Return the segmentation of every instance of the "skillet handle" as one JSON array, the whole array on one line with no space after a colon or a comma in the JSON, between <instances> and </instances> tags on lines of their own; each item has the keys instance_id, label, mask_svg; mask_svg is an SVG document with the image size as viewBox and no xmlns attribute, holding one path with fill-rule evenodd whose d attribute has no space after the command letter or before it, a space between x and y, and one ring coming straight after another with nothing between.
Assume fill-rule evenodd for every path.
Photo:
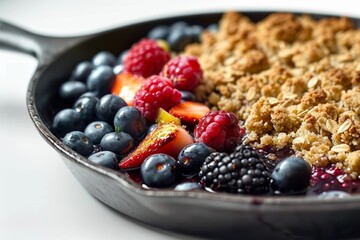
<instances>
[{"instance_id":1,"label":"skillet handle","mask_svg":"<svg viewBox=\"0 0 360 240\"><path fill-rule=\"evenodd\" d=\"M39 67L53 60L59 53L63 52L68 49L75 45L79 42L84 40L90 37L90 35L74 37L51 37L45 36L30 32L26 30L19 27L15 26L0 19L0 48L3 48L17 51L31 55L38 59L39 63Z\"/></svg>"}]
</instances>

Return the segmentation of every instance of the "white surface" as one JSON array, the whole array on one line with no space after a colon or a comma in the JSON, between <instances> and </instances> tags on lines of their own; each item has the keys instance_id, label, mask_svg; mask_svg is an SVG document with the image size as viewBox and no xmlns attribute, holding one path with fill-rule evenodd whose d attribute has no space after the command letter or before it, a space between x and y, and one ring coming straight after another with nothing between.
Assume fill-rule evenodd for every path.
<instances>
[{"instance_id":1,"label":"white surface","mask_svg":"<svg viewBox=\"0 0 360 240\"><path fill-rule=\"evenodd\" d=\"M36 60L24 55L0 50L0 146L1 150L0 181L0 239L150 239L184 239L185 237L157 230L140 224L108 208L89 195L74 178L54 150L48 146L36 131L28 116L25 103L25 95L27 84L36 67ZM225 0L220 1L188 0L177 1L143 0L81 1L67 0L57 1L35 0L0 0L0 19L11 22L30 30L47 35L65 36L94 32L140 20L175 14L233 9L242 10L286 10L324 12L343 15L359 16L356 0L333 1L313 0L294 1L284 0L245 1Z\"/></svg>"}]
</instances>

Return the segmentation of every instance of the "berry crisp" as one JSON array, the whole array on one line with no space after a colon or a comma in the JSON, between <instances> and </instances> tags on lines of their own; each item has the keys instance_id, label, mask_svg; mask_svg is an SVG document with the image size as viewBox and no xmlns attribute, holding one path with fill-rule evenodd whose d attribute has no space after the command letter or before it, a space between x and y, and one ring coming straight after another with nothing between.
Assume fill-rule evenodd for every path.
<instances>
[{"instance_id":1,"label":"berry crisp","mask_svg":"<svg viewBox=\"0 0 360 240\"><path fill-rule=\"evenodd\" d=\"M230 12L224 15L220 22L218 32L203 32L201 43L187 45L185 53L198 57L204 73L204 79L195 91L197 98L208 103L214 109L234 112L243 121L248 134L246 142L258 148L273 147L279 149L289 147L295 150L295 154L302 157L313 166L324 167L330 164L334 164L356 178L360 172L360 32L347 17L316 20L307 15L296 15L288 13L275 13L256 23L241 14Z\"/></svg>"},{"instance_id":2,"label":"berry crisp","mask_svg":"<svg viewBox=\"0 0 360 240\"><path fill-rule=\"evenodd\" d=\"M66 146L92 162L112 171L120 171L145 189L167 188L176 191L199 191L222 192L231 194L313 196L324 198L343 198L360 190L360 32L348 18L325 18L318 20L306 15L297 15L286 13L273 13L256 23L239 13L229 12L223 14L220 22L206 26L194 25L181 21L168 25L155 26L148 34L116 54L102 50L91 59L78 63L68 80L61 85L57 97L62 100L62 106L53 118L52 131Z\"/></svg>"}]
</instances>

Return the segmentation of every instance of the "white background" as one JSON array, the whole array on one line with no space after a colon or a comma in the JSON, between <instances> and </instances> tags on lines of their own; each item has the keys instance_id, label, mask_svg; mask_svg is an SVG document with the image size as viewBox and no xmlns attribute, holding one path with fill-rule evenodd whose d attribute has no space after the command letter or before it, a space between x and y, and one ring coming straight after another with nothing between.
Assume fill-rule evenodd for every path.
<instances>
[{"instance_id":1,"label":"white background","mask_svg":"<svg viewBox=\"0 0 360 240\"><path fill-rule=\"evenodd\" d=\"M110 209L99 202L86 192L74 178L56 153L39 135L28 117L25 101L25 95L27 84L35 69L37 63L35 59L21 54L0 50L0 190L0 239L150 239L191 239L189 237L162 231L138 223ZM193 12L201 12L233 9L240 10L258 10L307 11L344 15L359 16L358 9L359 3L355 0L330 1L314 0L291 1L287 0L270 1L200 0L103 0L99 1L61 0L0 0L0 19L11 22L29 30L46 35L65 36L84 34L112 28L132 22L163 16Z\"/></svg>"}]
</instances>

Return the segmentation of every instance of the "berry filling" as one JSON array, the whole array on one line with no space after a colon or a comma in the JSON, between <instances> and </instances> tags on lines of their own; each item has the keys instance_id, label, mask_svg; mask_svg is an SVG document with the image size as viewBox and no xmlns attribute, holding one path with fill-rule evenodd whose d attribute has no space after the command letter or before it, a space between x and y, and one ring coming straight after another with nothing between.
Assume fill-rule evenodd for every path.
<instances>
[{"instance_id":1,"label":"berry filling","mask_svg":"<svg viewBox=\"0 0 360 240\"><path fill-rule=\"evenodd\" d=\"M337 168L335 164L332 164L326 167L314 167L312 170L312 174L310 184L311 191L317 194L330 191L341 191L349 193L360 193L360 179L354 179L349 175L344 173L341 169Z\"/></svg>"}]
</instances>

